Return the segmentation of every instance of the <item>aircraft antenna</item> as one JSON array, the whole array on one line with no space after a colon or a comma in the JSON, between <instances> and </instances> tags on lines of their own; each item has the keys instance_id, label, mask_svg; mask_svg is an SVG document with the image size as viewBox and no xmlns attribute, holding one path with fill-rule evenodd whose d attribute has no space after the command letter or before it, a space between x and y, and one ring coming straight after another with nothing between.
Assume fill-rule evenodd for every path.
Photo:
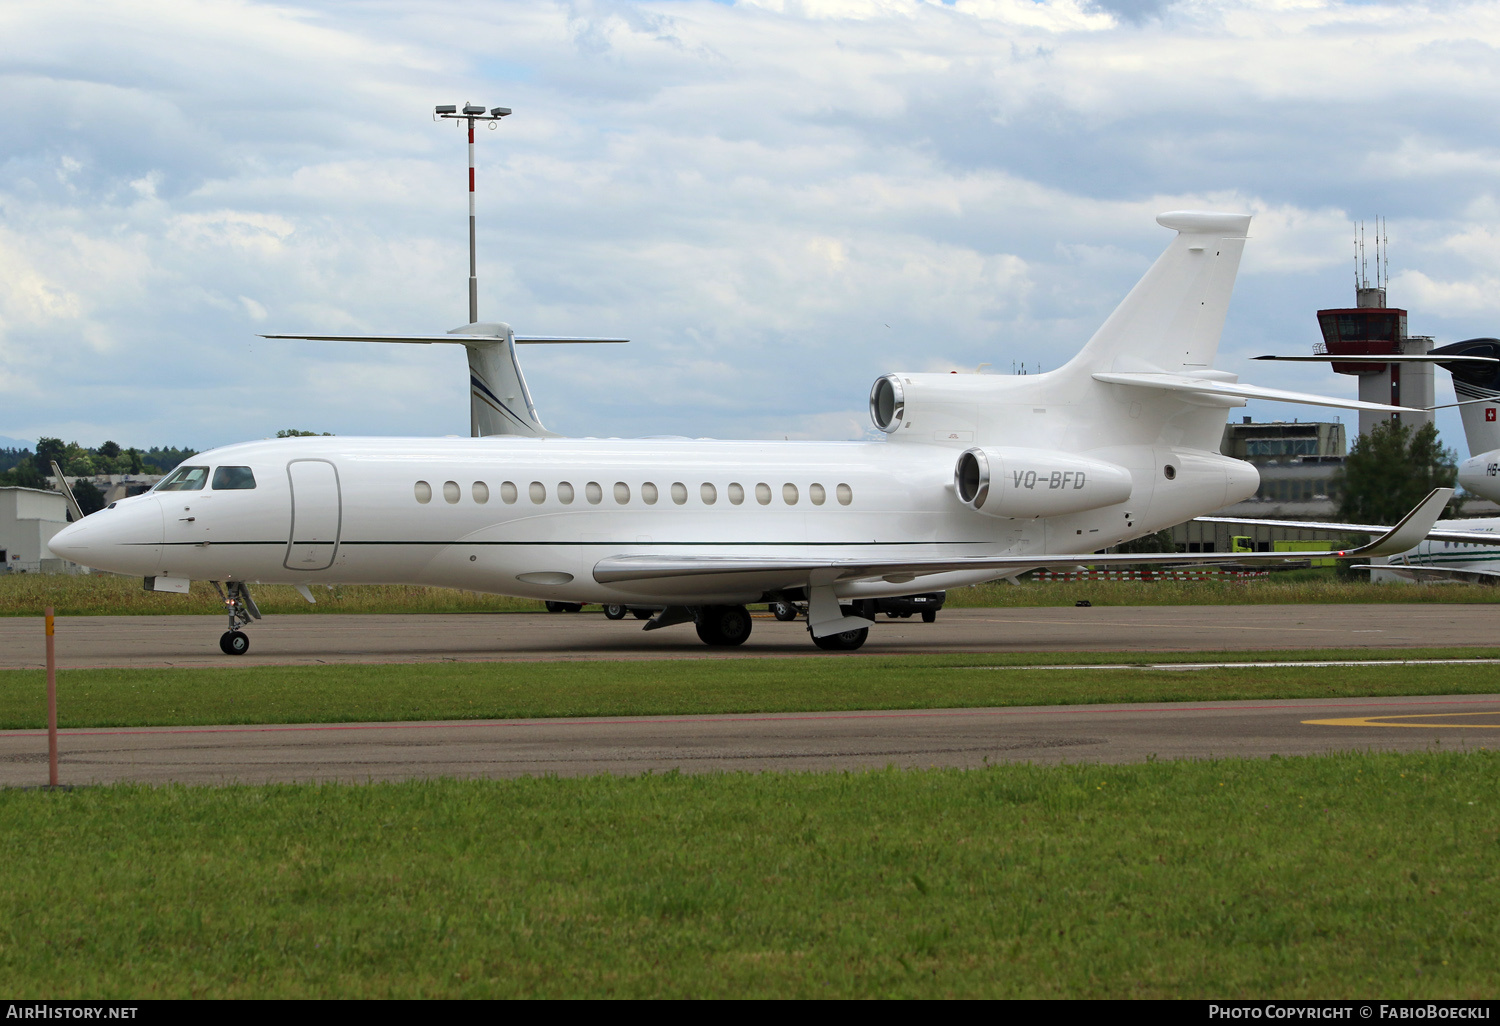
<instances>
[{"instance_id":1,"label":"aircraft antenna","mask_svg":"<svg viewBox=\"0 0 1500 1026\"><path fill-rule=\"evenodd\" d=\"M477 301L477 280L475 186L476 182L475 165L474 133L476 121L488 123L489 129L494 130L502 118L512 113L510 108L498 107L490 109L487 114L484 106L465 103L461 112L456 105L439 105L435 107L434 120L451 120L467 123L468 147L468 186L469 262L468 292L469 302L469 324L478 323Z\"/></svg>"}]
</instances>

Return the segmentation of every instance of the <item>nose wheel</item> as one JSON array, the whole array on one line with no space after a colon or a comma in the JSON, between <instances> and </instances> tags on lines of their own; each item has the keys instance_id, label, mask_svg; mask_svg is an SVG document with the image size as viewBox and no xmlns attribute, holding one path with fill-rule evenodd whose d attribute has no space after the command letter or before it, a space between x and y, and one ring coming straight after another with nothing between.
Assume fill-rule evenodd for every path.
<instances>
[{"instance_id":1,"label":"nose wheel","mask_svg":"<svg viewBox=\"0 0 1500 1026\"><path fill-rule=\"evenodd\" d=\"M243 655L249 649L249 638L240 628L248 625L255 619L260 619L261 615L245 583L237 581L227 582L227 588L221 588L218 581L211 582L224 604L228 617L228 629L220 638L220 650L228 655Z\"/></svg>"}]
</instances>

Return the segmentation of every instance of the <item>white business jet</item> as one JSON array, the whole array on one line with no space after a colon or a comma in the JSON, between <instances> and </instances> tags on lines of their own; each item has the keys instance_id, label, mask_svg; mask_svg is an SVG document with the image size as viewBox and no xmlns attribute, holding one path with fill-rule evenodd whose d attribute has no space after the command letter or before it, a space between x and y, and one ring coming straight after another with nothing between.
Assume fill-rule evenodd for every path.
<instances>
[{"instance_id":1,"label":"white business jet","mask_svg":"<svg viewBox=\"0 0 1500 1026\"><path fill-rule=\"evenodd\" d=\"M864 600L979 583L1050 565L1281 560L1287 554L1093 555L1096 551L1229 505L1257 491L1258 471L1217 451L1226 410L1251 398L1397 413L1400 408L1247 385L1212 367L1250 221L1247 215L1174 211L1156 220L1178 234L1077 356L1055 371L1031 375L896 373L877 378L870 395L871 418L886 437L874 442L571 439L510 434L460 439L304 437L235 444L194 456L144 496L122 500L60 531L49 544L56 554L84 565L144 577L151 589L184 592L193 578L226 586L230 623L220 647L234 655L249 648L243 628L256 616L249 583L289 583L309 598L312 583L410 583L565 601L656 607L646 630L690 622L709 645L739 645L752 629L746 603L806 601L809 632L820 649L855 650L869 634ZM1452 491L1439 488L1393 529L1347 556L1405 551L1425 536ZM511 396L490 387L500 415L541 427L524 389ZM515 356L509 328L484 328L491 353Z\"/></svg>"}]
</instances>

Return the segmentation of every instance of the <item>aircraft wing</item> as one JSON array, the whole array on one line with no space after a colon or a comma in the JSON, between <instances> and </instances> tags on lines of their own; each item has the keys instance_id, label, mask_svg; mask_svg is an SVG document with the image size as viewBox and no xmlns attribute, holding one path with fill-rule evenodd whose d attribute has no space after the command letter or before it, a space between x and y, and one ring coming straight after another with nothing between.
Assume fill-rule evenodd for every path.
<instances>
[{"instance_id":1,"label":"aircraft wing","mask_svg":"<svg viewBox=\"0 0 1500 1026\"><path fill-rule=\"evenodd\" d=\"M1466 578L1500 578L1500 569L1495 570L1474 568L1440 567L1424 565L1392 564L1355 564L1350 569L1386 570L1417 581L1449 581Z\"/></svg>"},{"instance_id":2,"label":"aircraft wing","mask_svg":"<svg viewBox=\"0 0 1500 1026\"><path fill-rule=\"evenodd\" d=\"M837 582L880 579L899 584L926 575L954 572L993 570L997 574L1049 566L1149 564L1196 564L1266 562L1334 557L1352 558L1397 554L1411 549L1426 536L1454 491L1446 487L1435 489L1399 523L1368 544L1352 549L1321 552L1092 554L1082 553L1031 554L976 557L935 557L898 560L832 559L797 557L627 555L608 557L596 564L592 577L601 584L690 579L711 576L750 576L785 587L797 586L816 572Z\"/></svg>"},{"instance_id":3,"label":"aircraft wing","mask_svg":"<svg viewBox=\"0 0 1500 1026\"><path fill-rule=\"evenodd\" d=\"M1378 535L1391 530L1390 526L1347 523L1337 523L1205 516L1194 518L1194 522L1236 524L1355 534ZM1482 532L1435 528L1426 534L1428 540L1494 544L1500 543L1500 532Z\"/></svg>"},{"instance_id":4,"label":"aircraft wing","mask_svg":"<svg viewBox=\"0 0 1500 1026\"><path fill-rule=\"evenodd\" d=\"M1092 375L1095 380L1108 383L1170 391L1201 393L1243 399L1255 399L1378 412L1427 412L1422 409L1380 404L1197 377L1183 374L1120 372L1099 372Z\"/></svg>"}]
</instances>

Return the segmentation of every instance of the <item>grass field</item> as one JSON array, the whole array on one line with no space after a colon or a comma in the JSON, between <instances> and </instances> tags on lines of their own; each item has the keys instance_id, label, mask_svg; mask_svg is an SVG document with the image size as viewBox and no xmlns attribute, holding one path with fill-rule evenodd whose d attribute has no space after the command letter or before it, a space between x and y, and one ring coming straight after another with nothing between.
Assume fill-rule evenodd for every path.
<instances>
[{"instance_id":1,"label":"grass field","mask_svg":"<svg viewBox=\"0 0 1500 1026\"><path fill-rule=\"evenodd\" d=\"M1251 661L1266 653L1110 653L912 656L861 659L797 658L488 664L461 663L176 669L94 669L58 673L59 719L64 727L374 721L960 707L1474 693L1500 693L1500 666L1479 665L1171 670L1028 670L1019 667L1050 664ZM46 725L43 671L0 671L0 729L35 728ZM1276 659L1338 659L1500 658L1500 649L1275 652Z\"/></svg>"},{"instance_id":2,"label":"grass field","mask_svg":"<svg viewBox=\"0 0 1500 1026\"><path fill-rule=\"evenodd\" d=\"M948 604L955 607L1016 607L1071 606L1083 598L1098 606L1336 603L1500 603L1500 587L1467 584L1401 585L1339 580L1331 569L1288 571L1257 579L1192 582L1097 581L1070 583L993 583L949 591ZM144 592L139 579L105 575L0 574L0 616L37 616L50 604L60 616L213 613L221 608L208 582L194 582L190 596ZM313 589L317 604L309 605L291 586L265 585L253 589L258 606L267 614L377 613L447 613L541 611L541 602L431 587L363 585Z\"/></svg>"},{"instance_id":3,"label":"grass field","mask_svg":"<svg viewBox=\"0 0 1500 1026\"><path fill-rule=\"evenodd\" d=\"M1492 925L1500 890L1495 752L1041 768L1014 764L973 771L614 777L391 784L0 792L0 991L35 998L218 997L793 996L1491 998L1500 988Z\"/></svg>"}]
</instances>

